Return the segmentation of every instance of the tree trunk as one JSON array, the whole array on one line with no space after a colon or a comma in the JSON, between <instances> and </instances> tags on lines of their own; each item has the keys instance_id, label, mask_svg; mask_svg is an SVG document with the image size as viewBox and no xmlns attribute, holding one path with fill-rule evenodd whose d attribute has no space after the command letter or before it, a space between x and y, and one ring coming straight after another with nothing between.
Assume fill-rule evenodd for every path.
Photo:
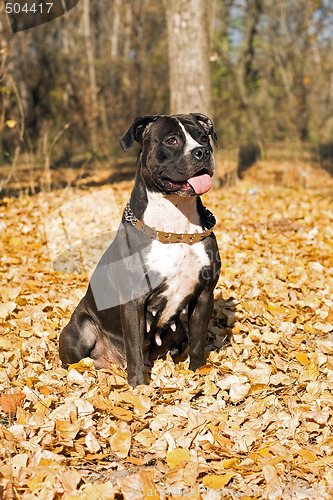
<instances>
[{"instance_id":1,"label":"tree trunk","mask_svg":"<svg viewBox=\"0 0 333 500\"><path fill-rule=\"evenodd\" d=\"M91 145L94 150L96 147L96 123L98 111L97 108L97 95L96 78L94 62L94 57L90 24L90 0L83 0L83 23L84 33L85 47L88 65L88 69L90 97L90 117L88 123L90 130L90 135Z\"/></svg>"},{"instance_id":2,"label":"tree trunk","mask_svg":"<svg viewBox=\"0 0 333 500\"><path fill-rule=\"evenodd\" d=\"M170 110L171 114L178 113L201 112L211 117L212 112L211 89L207 33L208 29L208 23L205 10L206 6L205 0L164 0L167 23L168 35L169 68L170 78Z\"/></svg>"},{"instance_id":3,"label":"tree trunk","mask_svg":"<svg viewBox=\"0 0 333 500\"><path fill-rule=\"evenodd\" d=\"M237 81L240 97L243 105L247 112L249 118L252 123L256 139L261 143L263 142L264 136L259 117L248 91L248 85L253 83L254 73L253 67L254 53L254 40L260 16L262 12L262 0L247 0L245 15L245 29L243 47L242 52L236 72Z\"/></svg>"},{"instance_id":4,"label":"tree trunk","mask_svg":"<svg viewBox=\"0 0 333 500\"><path fill-rule=\"evenodd\" d=\"M119 32L120 22L120 17L122 5L121 4L121 0L114 0L113 5L112 13L113 15L112 21L111 36L110 34L111 40L111 56L112 60L115 60L118 55Z\"/></svg>"}]
</instances>

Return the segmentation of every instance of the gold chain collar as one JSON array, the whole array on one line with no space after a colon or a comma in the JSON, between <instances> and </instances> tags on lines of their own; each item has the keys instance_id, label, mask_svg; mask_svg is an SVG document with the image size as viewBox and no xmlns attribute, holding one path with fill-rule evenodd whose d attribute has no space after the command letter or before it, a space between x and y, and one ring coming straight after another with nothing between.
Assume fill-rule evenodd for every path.
<instances>
[{"instance_id":1,"label":"gold chain collar","mask_svg":"<svg viewBox=\"0 0 333 500\"><path fill-rule=\"evenodd\" d=\"M128 201L124 211L125 220L133 225L137 229L153 239L155 239L163 243L176 243L178 242L192 244L201 241L209 236L212 232L216 224L216 220L214 216L207 208L203 206L207 220L206 221L206 230L202 233L175 233L160 231L146 225L138 219L135 216Z\"/></svg>"}]
</instances>

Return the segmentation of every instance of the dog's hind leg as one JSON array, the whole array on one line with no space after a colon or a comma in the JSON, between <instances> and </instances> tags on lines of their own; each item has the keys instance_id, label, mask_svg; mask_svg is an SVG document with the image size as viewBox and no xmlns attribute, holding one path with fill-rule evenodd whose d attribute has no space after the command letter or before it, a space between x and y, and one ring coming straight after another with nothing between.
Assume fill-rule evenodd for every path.
<instances>
[{"instance_id":1,"label":"dog's hind leg","mask_svg":"<svg viewBox=\"0 0 333 500\"><path fill-rule=\"evenodd\" d=\"M92 322L89 317L85 317L79 322L74 323L73 318L69 323L61 332L59 340L59 355L64 367L68 367L69 364L75 363L86 357L89 357L95 346L97 341L97 334L95 325Z\"/></svg>"}]
</instances>

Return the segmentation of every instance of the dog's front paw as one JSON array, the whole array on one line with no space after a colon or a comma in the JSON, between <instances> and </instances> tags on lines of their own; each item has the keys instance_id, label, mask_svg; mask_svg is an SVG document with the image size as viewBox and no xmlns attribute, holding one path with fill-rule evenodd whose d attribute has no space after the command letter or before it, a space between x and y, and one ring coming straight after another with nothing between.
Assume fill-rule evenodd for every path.
<instances>
[{"instance_id":1,"label":"dog's front paw","mask_svg":"<svg viewBox=\"0 0 333 500\"><path fill-rule=\"evenodd\" d=\"M128 373L128 383L134 388L139 385L146 385L147 383L147 378L145 373Z\"/></svg>"},{"instance_id":2,"label":"dog's front paw","mask_svg":"<svg viewBox=\"0 0 333 500\"><path fill-rule=\"evenodd\" d=\"M206 361L205 356L195 357L195 358L190 356L190 360L189 369L193 371L195 371L199 368L200 368L206 364Z\"/></svg>"}]
</instances>

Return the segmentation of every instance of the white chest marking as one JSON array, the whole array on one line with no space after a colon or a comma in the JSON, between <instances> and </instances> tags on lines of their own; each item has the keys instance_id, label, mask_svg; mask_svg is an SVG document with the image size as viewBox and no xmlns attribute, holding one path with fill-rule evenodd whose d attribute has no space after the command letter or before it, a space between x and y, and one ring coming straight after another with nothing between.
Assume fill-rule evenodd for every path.
<instances>
[{"instance_id":1,"label":"white chest marking","mask_svg":"<svg viewBox=\"0 0 333 500\"><path fill-rule=\"evenodd\" d=\"M181 233L188 233L203 232L201 225L196 203L196 197L184 197L177 195L164 195L161 193L147 191L148 204L144 213L143 220L144 223L161 231Z\"/></svg>"},{"instance_id":2,"label":"white chest marking","mask_svg":"<svg viewBox=\"0 0 333 500\"><path fill-rule=\"evenodd\" d=\"M171 317L175 314L182 300L193 292L198 281L199 274L203 266L209 265L210 261L202 241L191 245L184 243L164 243L154 240L150 251L147 257L147 266L150 271L156 272L166 278L167 286L164 295L167 302L158 324L160 326L168 322ZM166 195L165 194L147 191L148 203L143 216L144 223L161 231L180 233L188 233L203 232L197 208L197 201L195 196L184 197L177 195Z\"/></svg>"},{"instance_id":3,"label":"white chest marking","mask_svg":"<svg viewBox=\"0 0 333 500\"><path fill-rule=\"evenodd\" d=\"M190 245L183 243L165 244L155 240L147 257L149 269L162 274L167 279L167 288L164 294L167 302L159 321L159 326L167 323L174 313L175 314L182 300L193 292L198 280L199 274L203 266L210 264L209 258L204 248L204 244L200 242Z\"/></svg>"}]
</instances>

